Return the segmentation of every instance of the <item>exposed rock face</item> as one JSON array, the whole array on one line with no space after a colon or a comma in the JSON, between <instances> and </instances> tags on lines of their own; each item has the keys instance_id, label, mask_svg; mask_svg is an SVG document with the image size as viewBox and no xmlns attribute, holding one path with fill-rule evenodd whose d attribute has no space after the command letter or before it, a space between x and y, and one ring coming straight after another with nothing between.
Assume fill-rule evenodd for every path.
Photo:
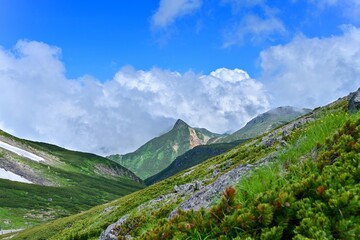
<instances>
[{"instance_id":1,"label":"exposed rock face","mask_svg":"<svg viewBox=\"0 0 360 240\"><path fill-rule=\"evenodd\" d=\"M277 142L278 142L283 146L287 144L285 140L283 138L288 136L292 133L291 132L297 129L310 122L314 121L314 119L310 117L305 117L307 118L302 118L292 122L282 127L263 137L261 142L260 145L262 145L266 147L270 147Z\"/></svg>"},{"instance_id":2,"label":"exposed rock face","mask_svg":"<svg viewBox=\"0 0 360 240\"><path fill-rule=\"evenodd\" d=\"M39 172L26 165L22 164L22 163L12 159L12 156L8 154L5 151L5 157L0 157L0 168L2 168L6 170L14 173L20 176L21 176L35 184L46 186L56 186L58 185L48 180L44 177L41 176L43 175Z\"/></svg>"},{"instance_id":3,"label":"exposed rock face","mask_svg":"<svg viewBox=\"0 0 360 240\"><path fill-rule=\"evenodd\" d=\"M142 180L129 170L125 168L119 167L110 167L104 164L98 164L96 165L95 166L95 172L99 174L100 175L110 176L117 177L125 176L135 181L135 182L142 183Z\"/></svg>"},{"instance_id":4,"label":"exposed rock face","mask_svg":"<svg viewBox=\"0 0 360 240\"><path fill-rule=\"evenodd\" d=\"M99 238L99 240L116 240L118 239L118 235L116 229L117 226L122 224L124 222L129 218L129 215L127 214L122 217L116 222L108 226L105 231L103 231Z\"/></svg>"},{"instance_id":5,"label":"exposed rock face","mask_svg":"<svg viewBox=\"0 0 360 240\"><path fill-rule=\"evenodd\" d=\"M349 101L348 106L348 111L351 113L353 113L359 110L360 108L360 87L352 96Z\"/></svg>"},{"instance_id":6,"label":"exposed rock face","mask_svg":"<svg viewBox=\"0 0 360 240\"><path fill-rule=\"evenodd\" d=\"M177 195L182 196L184 196L190 193L200 189L202 188L202 183L198 181L197 181L193 183L184 184L179 186L175 185L174 187L174 191Z\"/></svg>"},{"instance_id":7,"label":"exposed rock face","mask_svg":"<svg viewBox=\"0 0 360 240\"><path fill-rule=\"evenodd\" d=\"M213 200L221 194L228 187L239 181L240 179L249 174L250 170L263 165L274 159L274 155L271 154L266 157L260 160L254 164L243 164L239 165L233 169L219 177L216 181L210 184L198 191L193 194L189 199L185 201L177 208L172 211L169 216L170 218L176 215L179 208L180 209L186 211L193 210L197 211L203 207L205 208L209 208Z\"/></svg>"}]
</instances>

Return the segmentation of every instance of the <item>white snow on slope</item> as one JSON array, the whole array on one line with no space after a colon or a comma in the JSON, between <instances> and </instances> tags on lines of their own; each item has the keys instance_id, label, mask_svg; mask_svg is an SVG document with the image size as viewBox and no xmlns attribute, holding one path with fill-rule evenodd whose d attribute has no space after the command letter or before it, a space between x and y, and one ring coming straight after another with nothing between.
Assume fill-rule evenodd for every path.
<instances>
[{"instance_id":1,"label":"white snow on slope","mask_svg":"<svg viewBox=\"0 0 360 240\"><path fill-rule=\"evenodd\" d=\"M0 168L0 178L4 179L8 179L8 180L20 182L27 183L32 183L32 182L26 179L25 178L14 173L9 171L4 170L6 169Z\"/></svg>"},{"instance_id":2,"label":"white snow on slope","mask_svg":"<svg viewBox=\"0 0 360 240\"><path fill-rule=\"evenodd\" d=\"M10 151L19 155L30 159L37 162L44 161L45 161L45 159L41 157L27 151L11 145L4 142L0 141L0 147Z\"/></svg>"}]
</instances>

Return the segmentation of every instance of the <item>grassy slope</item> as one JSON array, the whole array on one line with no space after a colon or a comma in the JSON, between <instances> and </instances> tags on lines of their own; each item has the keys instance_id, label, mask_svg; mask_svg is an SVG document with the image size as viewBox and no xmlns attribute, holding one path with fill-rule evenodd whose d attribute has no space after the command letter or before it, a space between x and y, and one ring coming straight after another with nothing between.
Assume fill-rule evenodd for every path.
<instances>
[{"instance_id":1,"label":"grassy slope","mask_svg":"<svg viewBox=\"0 0 360 240\"><path fill-rule=\"evenodd\" d=\"M138 176L143 179L145 179L161 171L171 164L177 156L181 155L190 149L191 149L190 140L190 127L185 122L178 120L173 129L166 133L149 141L134 152L122 156L116 155L109 156L109 159L117 162L131 170ZM204 129L199 129L193 128L197 136L200 140L204 140L204 136L212 137L219 136Z\"/></svg>"},{"instance_id":2,"label":"grassy slope","mask_svg":"<svg viewBox=\"0 0 360 240\"><path fill-rule=\"evenodd\" d=\"M15 161L34 169L46 178L56 183L56 187L45 186L15 182L3 179L0 179L0 229L9 229L24 228L56 218L62 217L77 213L88 209L94 206L104 203L143 188L143 184L135 182L131 179L139 180L134 174L121 166L105 158L91 154L71 151L49 144L28 141L23 139L19 139L4 132L0 132L2 136L17 142L34 150L39 151L52 157L58 159L59 164L51 166L44 163L39 163L27 160L15 154L7 153L0 158L10 156L11 161ZM117 172L117 176L107 176L97 171L95 167L96 165L106 166L106 169L112 169Z\"/></svg>"},{"instance_id":3,"label":"grassy slope","mask_svg":"<svg viewBox=\"0 0 360 240\"><path fill-rule=\"evenodd\" d=\"M255 171L248 179L241 182L235 188L230 188L225 191L221 202L208 211L190 212L182 212L176 218L164 222L141 237L145 239L227 239L231 238L244 239L359 239L360 232L360 114L349 116L339 113L323 117L321 121L311 126L304 132L293 135L290 144L279 157L279 161L269 167ZM334 127L339 130L334 134Z\"/></svg>"},{"instance_id":4,"label":"grassy slope","mask_svg":"<svg viewBox=\"0 0 360 240\"><path fill-rule=\"evenodd\" d=\"M138 235L148 232L148 236L168 231L167 227L171 225L180 232L175 234L181 234L187 237L206 238L209 230L205 231L200 225L191 225L193 222L184 222L190 215L185 216L167 223L166 217L169 210L177 205L163 206L153 212L140 211L135 208L145 202L172 191L174 184L178 185L196 180L203 179L207 183L213 182L211 167L217 165L221 169L221 165L232 159L232 167L242 163L252 163L274 151L279 151L276 146L269 148L253 145L240 145L229 151L191 168L186 175L182 172L168 179L159 182L147 188L131 194L108 204L99 206L83 213L58 220L26 231L14 237L14 239L98 239L102 230L125 214L131 213L130 225L135 223L134 228L129 230L129 234ZM237 187L239 195L233 199L236 207L239 203L244 205L241 217L249 216L250 233L261 234L257 232L250 232L260 229L261 224L267 224L264 231L277 233L277 228L269 227L269 221L259 223L260 215L252 216L257 211L268 211L268 205L263 206L258 204L258 199L266 196L267 191L272 192L274 196L279 197L282 190L286 190L287 194L292 194L292 188L283 189L290 181L296 184L302 184L300 180L315 176L319 172L311 161L314 149L321 148L321 156L326 155L328 149L325 144L326 138L336 133L348 119L360 119L360 114L349 116L344 112L345 102L343 101L329 108L317 110L314 116L317 119L300 130L293 132L287 140L290 144L286 147L280 148L281 152L278 162L273 165L252 174L250 178L239 183ZM229 212L224 218L220 218L217 225L212 225L214 228L226 223L225 229L229 229L233 234L238 235L242 234L242 228L238 228L235 221L239 217L237 209L230 205ZM211 222L211 214L201 211L208 218L203 218L202 223ZM320 211L316 208L309 213L310 218L316 219L316 213ZM295 222L287 222L287 225L299 223L299 219ZM279 202L287 207L290 203L285 202ZM180 226L185 226L185 230L181 233ZM223 200L216 206L224 206ZM357 156L355 163L359 166L359 160ZM357 182L350 182L349 188ZM342 226L351 226L344 222ZM174 235L176 231L172 231L168 233ZM218 235L223 232L213 231ZM302 163L303 168L297 167ZM254 143L261 141L254 139ZM287 199L285 195L281 199ZM357 222L356 215L349 215L355 217ZM309 165L304 164L309 161ZM180 239L182 235L177 235ZM219 208L215 207L213 211ZM244 234L248 233L247 229ZM330 213L334 212L330 209Z\"/></svg>"},{"instance_id":5,"label":"grassy slope","mask_svg":"<svg viewBox=\"0 0 360 240\"><path fill-rule=\"evenodd\" d=\"M236 146L247 140L240 140L235 142L227 143L221 143L205 145L198 146L186 152L182 155L177 157L169 166L157 174L153 176L148 178L144 181L146 185L150 185L167 178L171 177L177 173L194 166L212 157L219 155Z\"/></svg>"},{"instance_id":6,"label":"grassy slope","mask_svg":"<svg viewBox=\"0 0 360 240\"><path fill-rule=\"evenodd\" d=\"M166 168L160 172L144 180L145 184L149 185L169 177L185 169L189 168L206 160L222 153L232 148L241 143L258 136L287 123L311 111L307 109L296 109L292 107L278 107L256 117L249 122L244 127L232 134L227 136L213 138L208 142L218 142L210 144L196 147L179 156Z\"/></svg>"}]
</instances>

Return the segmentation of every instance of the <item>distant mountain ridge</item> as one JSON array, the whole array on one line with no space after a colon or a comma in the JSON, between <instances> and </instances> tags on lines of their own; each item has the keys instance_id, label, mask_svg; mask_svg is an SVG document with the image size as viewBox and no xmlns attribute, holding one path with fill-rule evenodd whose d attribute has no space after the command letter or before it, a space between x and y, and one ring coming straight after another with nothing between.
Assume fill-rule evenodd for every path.
<instances>
[{"instance_id":1,"label":"distant mountain ridge","mask_svg":"<svg viewBox=\"0 0 360 240\"><path fill-rule=\"evenodd\" d=\"M152 139L146 143L134 152L123 155L114 155L108 156L108 158L118 163L134 172L138 176L143 179L145 179L156 174L169 166L176 157L197 146L206 144L211 138L222 136L219 134L213 133L203 128L194 128L190 126L182 120L178 119L170 131L158 137Z\"/></svg>"},{"instance_id":2,"label":"distant mountain ridge","mask_svg":"<svg viewBox=\"0 0 360 240\"><path fill-rule=\"evenodd\" d=\"M179 118L170 131L149 141L134 152L123 155L114 155L108 156L108 158L119 163L132 171L148 184L156 182L182 170L200 163L208 158L218 155L239 143L258 136L289 122L305 114L311 110L303 109L287 106L272 109L259 115L251 120L242 128L232 134L216 134L211 132L204 128L193 128ZM202 145L210 145L206 147L193 148ZM233 143L235 144L223 145L220 145L224 143Z\"/></svg>"},{"instance_id":3,"label":"distant mountain ridge","mask_svg":"<svg viewBox=\"0 0 360 240\"><path fill-rule=\"evenodd\" d=\"M248 122L244 127L230 135L224 135L210 139L206 145L198 146L186 152L182 155L177 157L168 167L155 175L144 180L145 184L150 185L169 177L183 170L194 166L212 157L219 155L228 150L248 140L256 137L264 133L289 122L311 111L307 109L300 109L288 106L275 108L259 115Z\"/></svg>"},{"instance_id":4,"label":"distant mountain ridge","mask_svg":"<svg viewBox=\"0 0 360 240\"><path fill-rule=\"evenodd\" d=\"M310 109L301 108L297 108L289 106L281 106L283 107L278 107L270 110L264 113L259 115L248 122L244 127L233 133L227 136L216 137L210 140L207 144L216 143L227 143L243 139L248 139L253 138L265 133L291 121L311 111Z\"/></svg>"},{"instance_id":5,"label":"distant mountain ridge","mask_svg":"<svg viewBox=\"0 0 360 240\"><path fill-rule=\"evenodd\" d=\"M201 163L206 160L210 158L221 154L232 148L248 140L243 139L245 140L241 140L228 143L218 143L206 145L200 145L186 152L182 155L178 156L169 166L160 172L144 180L146 185L150 185L162 180L170 177L181 171L189 168Z\"/></svg>"}]
</instances>

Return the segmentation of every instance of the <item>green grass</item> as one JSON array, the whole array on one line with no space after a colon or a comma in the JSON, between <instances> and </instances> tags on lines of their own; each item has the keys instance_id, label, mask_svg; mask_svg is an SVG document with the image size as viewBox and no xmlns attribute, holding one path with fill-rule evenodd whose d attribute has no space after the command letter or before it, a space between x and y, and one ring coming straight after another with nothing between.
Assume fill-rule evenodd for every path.
<instances>
[{"instance_id":1,"label":"green grass","mask_svg":"<svg viewBox=\"0 0 360 240\"><path fill-rule=\"evenodd\" d=\"M77 213L88 209L92 207L109 201L128 194L143 188L143 184L137 184L127 179L118 179L117 181L104 178L87 176L80 174L62 172L61 176L71 179L70 186L58 187L41 186L32 184L26 184L0 179L0 207L7 209L10 214L8 218L0 215L0 223L2 219L8 219L18 227L24 228L36 224ZM40 217L43 212L53 213L47 218ZM25 218L26 214L33 211L32 217ZM7 225L2 228L13 229L13 225Z\"/></svg>"},{"instance_id":2,"label":"green grass","mask_svg":"<svg viewBox=\"0 0 360 240\"><path fill-rule=\"evenodd\" d=\"M44 178L49 182L52 182L54 186L46 186L34 184L28 184L0 179L0 227L3 229L26 228L58 218L78 213L89 209L97 205L105 203L146 187L140 182L135 182L133 179L140 181L133 173L116 163L108 159L92 154L70 151L54 145L43 143L28 141L23 139L19 139L4 132L0 132L0 135L7 138L26 149L30 149L35 152L43 155L50 159L51 163L31 161L8 151L0 150L2 161L15 164L13 166L22 166L35 172L36 176ZM97 170L99 166L110 171L111 170L112 175Z\"/></svg>"},{"instance_id":3,"label":"green grass","mask_svg":"<svg viewBox=\"0 0 360 240\"><path fill-rule=\"evenodd\" d=\"M287 182L284 177L287 173L287 167L291 164L296 164L302 158L311 157L311 154L316 154L313 150L320 144L324 144L326 139L334 134L347 120L357 118L359 114L350 116L342 110L330 114L320 113L319 119L309 124L308 125L305 130L299 130L294 132L288 140L288 144L278 156L279 161L263 168L254 170L250 177L242 181L237 187L239 201L242 203L246 199L250 199L259 193L271 188L274 184L281 187L287 184Z\"/></svg>"}]
</instances>

